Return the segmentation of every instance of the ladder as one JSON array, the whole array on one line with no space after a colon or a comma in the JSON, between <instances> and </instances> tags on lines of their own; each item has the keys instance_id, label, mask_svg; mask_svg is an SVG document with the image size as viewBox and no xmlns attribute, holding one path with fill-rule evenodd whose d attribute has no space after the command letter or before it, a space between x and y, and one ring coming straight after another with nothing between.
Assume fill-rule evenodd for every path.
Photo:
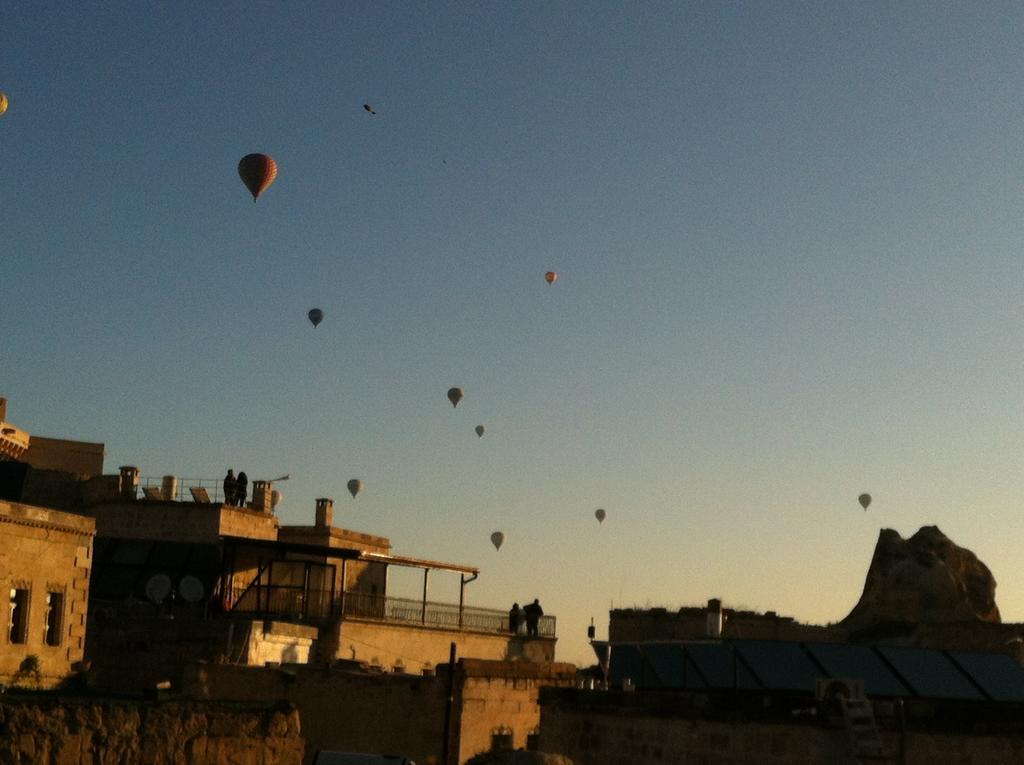
<instances>
[{"instance_id":1,"label":"ladder","mask_svg":"<svg viewBox=\"0 0 1024 765\"><path fill-rule=\"evenodd\" d=\"M856 762L890 762L891 758L886 753L874 716L871 702L865 699L858 699L839 697L842 714L853 754Z\"/></svg>"}]
</instances>

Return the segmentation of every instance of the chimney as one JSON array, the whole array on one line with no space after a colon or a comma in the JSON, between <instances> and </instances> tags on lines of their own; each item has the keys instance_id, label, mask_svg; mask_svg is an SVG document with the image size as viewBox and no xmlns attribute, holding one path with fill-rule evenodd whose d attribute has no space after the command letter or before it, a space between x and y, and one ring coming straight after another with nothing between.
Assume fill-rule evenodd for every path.
<instances>
[{"instance_id":1,"label":"chimney","mask_svg":"<svg viewBox=\"0 0 1024 765\"><path fill-rule=\"evenodd\" d=\"M707 610L707 633L708 637L716 639L721 638L722 634L723 620L721 599L708 599Z\"/></svg>"},{"instance_id":2,"label":"chimney","mask_svg":"<svg viewBox=\"0 0 1024 765\"><path fill-rule=\"evenodd\" d=\"M269 482L265 480L253 480L252 509L257 512L268 514L272 512L271 492Z\"/></svg>"},{"instance_id":3,"label":"chimney","mask_svg":"<svg viewBox=\"0 0 1024 765\"><path fill-rule=\"evenodd\" d=\"M139 481L139 469L134 466L121 466L119 469L120 472L118 492L121 497L134 500L136 498Z\"/></svg>"},{"instance_id":4,"label":"chimney","mask_svg":"<svg viewBox=\"0 0 1024 765\"><path fill-rule=\"evenodd\" d=\"M318 498L316 501L316 510L315 525L319 528L331 528L333 524L333 500L329 498Z\"/></svg>"}]
</instances>

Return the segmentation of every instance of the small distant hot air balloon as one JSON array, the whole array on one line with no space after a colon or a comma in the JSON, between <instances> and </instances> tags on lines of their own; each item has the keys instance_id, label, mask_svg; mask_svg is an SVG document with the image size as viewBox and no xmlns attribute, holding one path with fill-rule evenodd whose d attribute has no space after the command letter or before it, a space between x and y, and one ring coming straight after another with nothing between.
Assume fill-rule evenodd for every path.
<instances>
[{"instance_id":1,"label":"small distant hot air balloon","mask_svg":"<svg viewBox=\"0 0 1024 765\"><path fill-rule=\"evenodd\" d=\"M361 480L357 479L352 479L347 482L347 487L351 494L354 499L361 490L363 485Z\"/></svg>"},{"instance_id":2,"label":"small distant hot air balloon","mask_svg":"<svg viewBox=\"0 0 1024 765\"><path fill-rule=\"evenodd\" d=\"M867 510L872 500L870 494L864 493L857 498L860 504L864 510Z\"/></svg>"},{"instance_id":3,"label":"small distant hot air balloon","mask_svg":"<svg viewBox=\"0 0 1024 765\"><path fill-rule=\"evenodd\" d=\"M454 407L458 407L457 406L464 396L464 393L462 389L457 387L451 387L447 393L447 397Z\"/></svg>"},{"instance_id":4,"label":"small distant hot air balloon","mask_svg":"<svg viewBox=\"0 0 1024 765\"><path fill-rule=\"evenodd\" d=\"M247 155L240 160L238 167L238 172L243 182L252 195L254 202L275 180L277 173L277 166L273 159L265 154L254 153Z\"/></svg>"},{"instance_id":5,"label":"small distant hot air balloon","mask_svg":"<svg viewBox=\"0 0 1024 765\"><path fill-rule=\"evenodd\" d=\"M606 517L606 511L603 509L597 509L595 512L595 516L599 523L603 523Z\"/></svg>"},{"instance_id":6,"label":"small distant hot air balloon","mask_svg":"<svg viewBox=\"0 0 1024 765\"><path fill-rule=\"evenodd\" d=\"M317 308L313 308L308 313L308 318L315 328L321 323L324 317L324 314L322 310Z\"/></svg>"},{"instance_id":7,"label":"small distant hot air balloon","mask_svg":"<svg viewBox=\"0 0 1024 765\"><path fill-rule=\"evenodd\" d=\"M475 431L478 436L478 437L482 437L484 435L485 431L485 427L483 425L479 425L475 427Z\"/></svg>"},{"instance_id":8,"label":"small distant hot air balloon","mask_svg":"<svg viewBox=\"0 0 1024 765\"><path fill-rule=\"evenodd\" d=\"M363 106L364 110L372 115L376 115L376 113L372 107L368 104L364 104Z\"/></svg>"},{"instance_id":9,"label":"small distant hot air balloon","mask_svg":"<svg viewBox=\"0 0 1024 765\"><path fill-rule=\"evenodd\" d=\"M273 509L277 507L283 498L283 493L276 489L271 492L271 508Z\"/></svg>"},{"instance_id":10,"label":"small distant hot air balloon","mask_svg":"<svg viewBox=\"0 0 1024 765\"><path fill-rule=\"evenodd\" d=\"M7 110L9 102L8 98L4 92L0 91L0 115L3 115Z\"/></svg>"},{"instance_id":11,"label":"small distant hot air balloon","mask_svg":"<svg viewBox=\"0 0 1024 765\"><path fill-rule=\"evenodd\" d=\"M553 285L557 281L558 277L557 273L553 271L548 271L545 275L545 279L549 285Z\"/></svg>"},{"instance_id":12,"label":"small distant hot air balloon","mask_svg":"<svg viewBox=\"0 0 1024 765\"><path fill-rule=\"evenodd\" d=\"M496 550L499 550L502 545L504 541L504 534L500 531L496 531L492 533L490 538L493 545L495 546Z\"/></svg>"}]
</instances>

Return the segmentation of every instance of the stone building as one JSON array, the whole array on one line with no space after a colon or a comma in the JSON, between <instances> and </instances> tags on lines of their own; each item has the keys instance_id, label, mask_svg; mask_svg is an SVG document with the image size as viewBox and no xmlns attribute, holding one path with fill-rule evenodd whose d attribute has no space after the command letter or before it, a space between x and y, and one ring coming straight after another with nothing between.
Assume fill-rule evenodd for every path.
<instances>
[{"instance_id":1,"label":"stone building","mask_svg":"<svg viewBox=\"0 0 1024 765\"><path fill-rule=\"evenodd\" d=\"M21 430L7 434L9 441L20 439L0 465L0 502L69 519L96 535L90 555L61 563L82 595L73 610L78 653L90 666L82 679L93 692L169 694L211 701L288 699L298 708L310 741L307 762L317 748L391 750L399 744L428 761L456 765L489 748L535 745L539 722L538 696L541 685L572 685L576 667L555 663L556 621L550 614L541 618L538 637L510 632L507 609L471 605L472 584L481 574L475 566L394 554L389 538L334 526L332 499L318 498L309 525L283 525L275 513L273 481L254 480L251 499L242 505L222 501L220 481L141 476L137 467L123 465L115 475L102 473L102 452L49 439L34 465L25 460L35 439ZM397 597L388 591L389 572L397 567L422 573L421 597ZM439 602L430 596L439 576L457 579L458 602ZM68 664L54 669L54 678L67 673Z\"/></svg>"},{"instance_id":2,"label":"stone building","mask_svg":"<svg viewBox=\"0 0 1024 765\"><path fill-rule=\"evenodd\" d=\"M256 668L233 665L199 664L186 680L183 692L198 699L252 700L273 698L287 700L299 709L307 745L307 764L318 749L401 753L419 763L456 765L492 749L537 748L540 725L539 693L542 687L570 687L575 683L575 665L561 663L493 661L460 658L451 673L451 665L443 664L425 674L374 671L351 663L338 663L325 667Z\"/></svg>"},{"instance_id":3,"label":"stone building","mask_svg":"<svg viewBox=\"0 0 1024 765\"><path fill-rule=\"evenodd\" d=\"M59 511L0 500L0 592L7 603L3 634L0 638L0 683L51 686L69 674L74 664L83 658L93 540L95 525L92 519Z\"/></svg>"},{"instance_id":4,"label":"stone building","mask_svg":"<svg viewBox=\"0 0 1024 765\"><path fill-rule=\"evenodd\" d=\"M680 607L677 611L661 608L635 609L611 609L609 616L609 641L613 643L674 640L697 640L709 637L783 640L822 640L827 641L843 639L842 634L827 626L803 624L788 616L779 615L775 611L757 612L723 607L719 599L710 599L707 606Z\"/></svg>"},{"instance_id":5,"label":"stone building","mask_svg":"<svg viewBox=\"0 0 1024 765\"><path fill-rule=\"evenodd\" d=\"M1024 668L1005 654L881 645L763 640L707 640L613 644L602 659L608 673L608 689L541 689L540 748L589 765L653 765L668 762L714 762L723 765L766 762L807 765L870 761L919 765L1020 763L1024 758Z\"/></svg>"},{"instance_id":6,"label":"stone building","mask_svg":"<svg viewBox=\"0 0 1024 765\"><path fill-rule=\"evenodd\" d=\"M55 439L42 440L6 422L6 401L0 399L4 460L0 462L0 499L89 517L95 521L96 543L92 578L89 656L100 671L107 661L116 669L109 678L124 684L150 680L124 671L116 656L136 649L150 653L139 665L157 677L185 664L185 655L204 660L223 658L251 663L356 660L384 666L404 666L415 660L444 663L454 642L459 655L491 660L518 659L552 662L556 640L554 616L542 616L538 638L509 634L507 610L468 605L467 589L480 576L477 567L394 554L387 538L334 526L332 499L318 499L311 525L282 525L274 512L273 481L253 480L250 502L223 502L220 479L182 480L172 476L145 479L135 466L122 466L117 474L103 474L103 445ZM388 571L396 567L423 572L422 598L397 598L387 592ZM459 603L441 603L430 599L430 582L438 576L458 577Z\"/></svg>"}]
</instances>

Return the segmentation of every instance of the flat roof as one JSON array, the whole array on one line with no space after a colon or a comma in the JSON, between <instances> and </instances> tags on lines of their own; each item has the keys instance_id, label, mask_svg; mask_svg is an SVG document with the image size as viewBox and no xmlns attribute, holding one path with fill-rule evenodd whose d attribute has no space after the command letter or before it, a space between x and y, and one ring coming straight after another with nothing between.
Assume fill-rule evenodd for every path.
<instances>
[{"instance_id":1,"label":"flat roof","mask_svg":"<svg viewBox=\"0 0 1024 765\"><path fill-rule=\"evenodd\" d=\"M475 567L426 559L367 552L352 548L344 548L277 540L263 540L227 535L222 535L220 540L241 545L254 546L294 553L360 561L362 562L450 571L458 573L479 574L479 569Z\"/></svg>"},{"instance_id":2,"label":"flat roof","mask_svg":"<svg viewBox=\"0 0 1024 765\"><path fill-rule=\"evenodd\" d=\"M369 562L377 562L394 565L443 570L461 573L479 574L479 569L475 567L416 558L375 553L362 553L358 559Z\"/></svg>"}]
</instances>

